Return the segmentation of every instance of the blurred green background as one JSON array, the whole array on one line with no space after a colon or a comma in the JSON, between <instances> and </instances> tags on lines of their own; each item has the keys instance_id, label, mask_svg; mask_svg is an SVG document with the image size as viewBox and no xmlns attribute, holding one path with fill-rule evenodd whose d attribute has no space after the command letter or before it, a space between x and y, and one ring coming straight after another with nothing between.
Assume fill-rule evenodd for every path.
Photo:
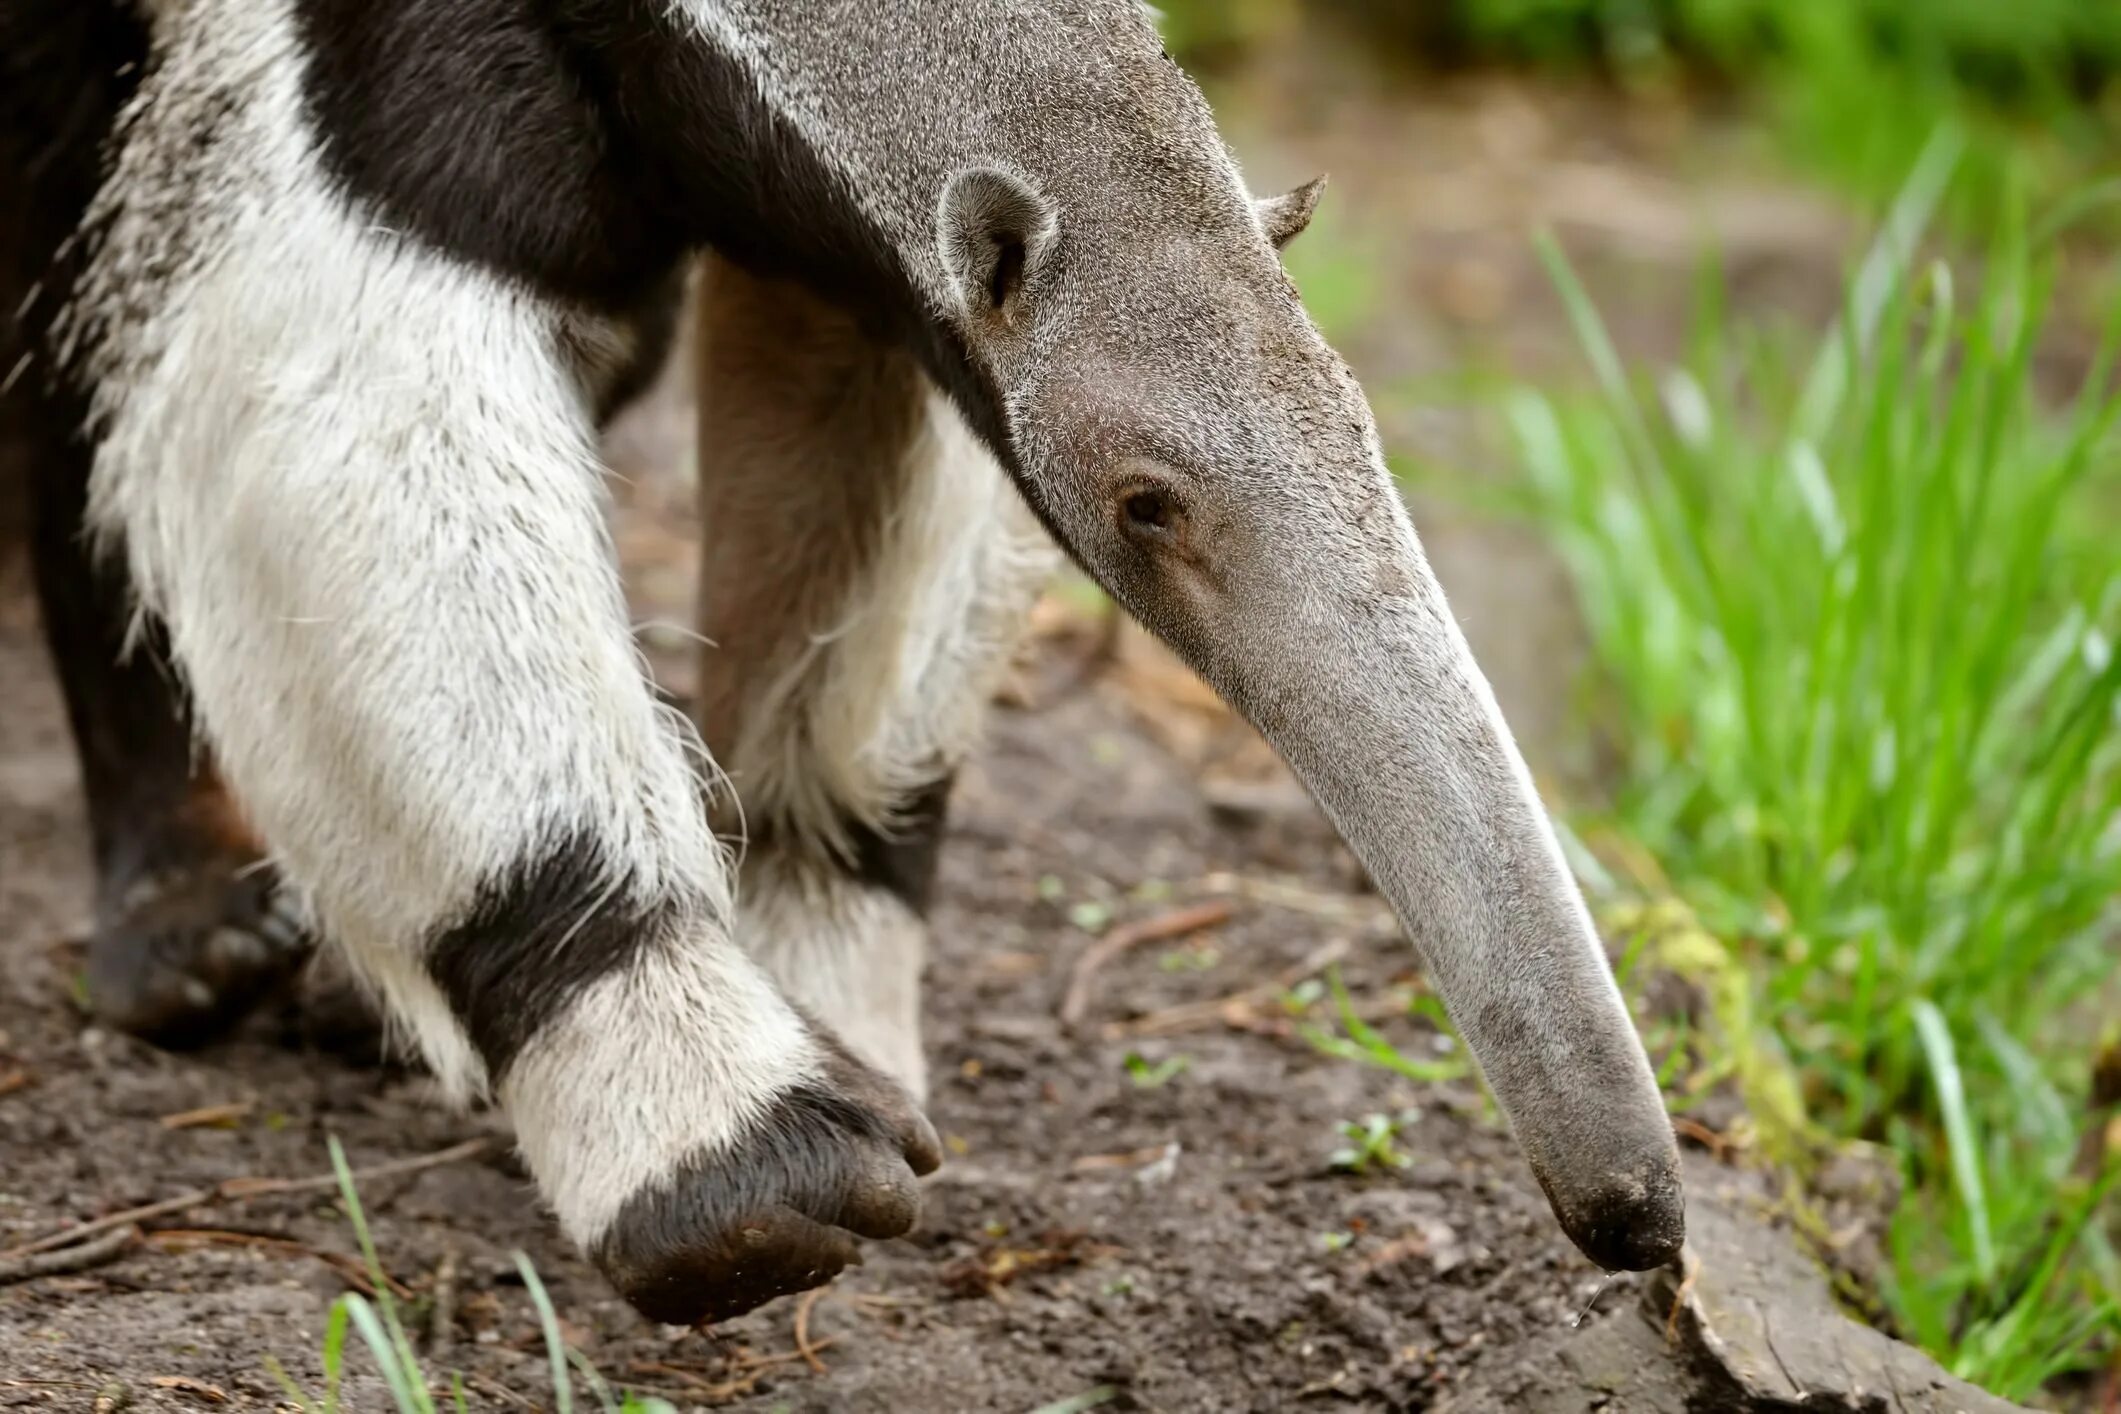
<instances>
[{"instance_id":1,"label":"blurred green background","mask_svg":"<svg viewBox=\"0 0 2121 1414\"><path fill-rule=\"evenodd\" d=\"M1287 258L1314 316L1364 377L1432 558L1549 792L1635 997L1682 995L1638 1010L1681 1124L1788 1174L1786 1202L1855 1309L2001 1394L2068 1408L2121 1408L2121 655L2121 399L2112 358L2121 335L2121 4L2100 0L1174 0L1159 7L1169 47L1202 81L1258 190L1332 172L1322 216ZM1886 1175L1878 1232L1835 1228L1818 1178L1856 1156Z\"/></svg>"}]
</instances>

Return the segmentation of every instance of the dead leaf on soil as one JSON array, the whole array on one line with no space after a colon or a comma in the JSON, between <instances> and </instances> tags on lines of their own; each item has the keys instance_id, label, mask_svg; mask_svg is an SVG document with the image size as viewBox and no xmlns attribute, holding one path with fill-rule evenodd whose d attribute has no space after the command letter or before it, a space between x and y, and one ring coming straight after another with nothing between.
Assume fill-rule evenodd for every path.
<instances>
[{"instance_id":1,"label":"dead leaf on soil","mask_svg":"<svg viewBox=\"0 0 2121 1414\"><path fill-rule=\"evenodd\" d=\"M1116 1254L1123 1249L1093 1240L1088 1233L1075 1230L1056 1230L1041 1235L1037 1247L997 1247L945 1267L939 1276L947 1292L962 1299L989 1296L1001 1300L1004 1288L1025 1275L1086 1265Z\"/></svg>"},{"instance_id":2,"label":"dead leaf on soil","mask_svg":"<svg viewBox=\"0 0 2121 1414\"><path fill-rule=\"evenodd\" d=\"M207 1127L233 1129L255 1109L255 1100L243 1100L207 1106L161 1116L157 1122L165 1129L176 1130Z\"/></svg>"}]
</instances>

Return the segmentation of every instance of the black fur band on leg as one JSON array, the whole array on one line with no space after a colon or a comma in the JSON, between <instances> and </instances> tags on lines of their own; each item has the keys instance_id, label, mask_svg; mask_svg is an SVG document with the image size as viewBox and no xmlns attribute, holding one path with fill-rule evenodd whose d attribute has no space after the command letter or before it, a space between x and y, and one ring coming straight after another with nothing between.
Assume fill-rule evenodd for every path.
<instances>
[{"instance_id":1,"label":"black fur band on leg","mask_svg":"<svg viewBox=\"0 0 2121 1414\"><path fill-rule=\"evenodd\" d=\"M911 793L892 811L890 823L881 828L847 814L841 817L838 833L845 849L819 849L833 868L864 885L881 890L900 900L918 916L925 918L932 903L954 774L950 772ZM785 825L770 818L750 822L747 847L764 850L780 847L792 832Z\"/></svg>"},{"instance_id":2,"label":"black fur band on leg","mask_svg":"<svg viewBox=\"0 0 2121 1414\"><path fill-rule=\"evenodd\" d=\"M910 796L895 813L891 824L884 832L864 824L851 824L854 872L861 881L893 894L924 918L931 906L954 775L946 775Z\"/></svg>"},{"instance_id":3,"label":"black fur band on leg","mask_svg":"<svg viewBox=\"0 0 2121 1414\"><path fill-rule=\"evenodd\" d=\"M485 1062L491 1081L498 1084L526 1043L592 984L629 964L643 948L668 935L686 909L677 899L642 903L641 891L620 875L607 850L586 835L574 833L529 856L481 887L468 910L431 939L424 962Z\"/></svg>"}]
</instances>

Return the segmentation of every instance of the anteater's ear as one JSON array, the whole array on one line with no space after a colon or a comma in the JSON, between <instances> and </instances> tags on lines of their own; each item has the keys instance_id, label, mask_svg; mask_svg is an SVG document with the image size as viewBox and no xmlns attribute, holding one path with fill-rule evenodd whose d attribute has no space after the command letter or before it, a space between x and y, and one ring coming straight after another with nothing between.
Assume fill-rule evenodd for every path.
<instances>
[{"instance_id":1,"label":"anteater's ear","mask_svg":"<svg viewBox=\"0 0 2121 1414\"><path fill-rule=\"evenodd\" d=\"M957 171L946 184L938 210L938 240L942 260L965 310L975 318L1011 319L1015 313L1024 283L1052 242L1058 226L1055 208L1023 178L999 169L978 167Z\"/></svg>"},{"instance_id":2,"label":"anteater's ear","mask_svg":"<svg viewBox=\"0 0 2121 1414\"><path fill-rule=\"evenodd\" d=\"M1322 175L1282 195L1255 200L1255 210L1267 237L1276 248L1280 248L1306 230L1326 185L1326 177Z\"/></svg>"}]
</instances>

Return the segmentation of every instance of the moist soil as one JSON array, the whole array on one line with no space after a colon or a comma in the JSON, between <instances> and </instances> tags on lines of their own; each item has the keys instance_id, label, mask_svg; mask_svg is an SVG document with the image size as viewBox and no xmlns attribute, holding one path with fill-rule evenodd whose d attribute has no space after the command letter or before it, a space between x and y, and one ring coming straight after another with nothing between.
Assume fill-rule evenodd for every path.
<instances>
[{"instance_id":1,"label":"moist soil","mask_svg":"<svg viewBox=\"0 0 2121 1414\"><path fill-rule=\"evenodd\" d=\"M1185 744L1251 746L1198 699L1150 697L1157 660L1131 650L1093 680L1079 674L1094 637L1048 636L960 788L942 877L928 996L931 1113L951 1152L912 1238L877 1245L806 1313L817 1369L795 1355L795 1300L700 1333L644 1324L555 1235L491 1123L438 1110L418 1075L304 1047L283 1015L263 1014L233 1040L194 1054L169 1055L90 1024L74 993L90 882L65 730L29 624L17 613L0 647L0 846L7 861L0 921L0 1245L232 1178L328 1174L327 1135L337 1135L356 1168L419 1156L489 1135L482 1155L364 1184L363 1198L385 1271L414 1293L414 1329L493 1408L551 1403L534 1309L510 1256L527 1251L551 1291L569 1338L610 1377L687 1403L762 1409L1027 1410L1104 1386L1158 1409L1281 1408L1310 1397L1349 1407L1423 1408L1489 1352L1557 1328L1585 1303L1598 1275L1561 1237L1514 1147L1468 1082L1425 1086L1319 1054L1298 1032L1294 992L1335 956L1355 996L1388 997L1411 984L1411 957L1325 825L1272 778L1251 781L1242 823L1209 804ZM0 1288L0 1407L88 1408L105 1384L122 1381L140 1409L271 1405L270 1359L313 1386L325 1313L358 1248L331 1193L221 1203L149 1221L150 1236L108 1265ZM1071 1035L1055 1014L1092 931L1208 902L1227 904L1227 923L1127 951L1093 974L1083 1023ZM1412 1110L1397 1143L1406 1167L1350 1175L1330 1168L1337 1120ZM1437 1037L1409 1022L1382 1022L1410 1054L1442 1059ZM434 1328L432 1299L444 1263L455 1267L455 1322ZM389 1407L362 1353L353 1408Z\"/></svg>"},{"instance_id":2,"label":"moist soil","mask_svg":"<svg viewBox=\"0 0 2121 1414\"><path fill-rule=\"evenodd\" d=\"M526 1253L550 1292L563 1337L617 1384L691 1407L799 1411L1366 1410L1553 1411L1864 1410L2004 1410L1834 1310L1825 1279L1780 1230L1771 1181L1691 1155L1688 1270L1602 1280L1561 1236L1511 1140L1469 1075L1417 1080L1320 1051L1337 1022L1329 975L1402 1055L1449 1072L1464 1057L1409 1007L1421 986L1396 925L1331 832L1259 741L1159 650L1053 598L1042 605L1022 668L997 705L990 743L961 779L935 920L927 1006L933 1116L949 1155L910 1238L869 1246L866 1263L823 1290L702 1331L645 1324L553 1233L493 1117L443 1110L423 1076L315 1021L329 990L275 1000L226 1042L192 1054L165 1053L92 1024L78 990L90 879L64 724L21 601L0 615L0 1328L0 1409L288 1408L273 1366L317 1390L328 1307L346 1289L372 1292L349 1215L326 1180L333 1136L353 1164L378 1259L434 1386L457 1374L472 1409L556 1409L537 1312L516 1260ZM95 1263L9 1282L6 1248L157 1203ZM356 1346L342 1408L396 1407L372 1359ZM1342 1123L1388 1116L1394 1137L1364 1166Z\"/></svg>"},{"instance_id":3,"label":"moist soil","mask_svg":"<svg viewBox=\"0 0 2121 1414\"><path fill-rule=\"evenodd\" d=\"M692 1407L765 1410L1318 1409L1754 1407L1702 1393L1644 1305L1677 1307L1640 1277L1616 1277L1576 1326L1601 1277L1564 1239L1506 1132L1468 1078L1424 1083L1320 1053L1303 1031L1333 1021L1321 984L1333 965L1368 1016L1411 1057L1455 1063L1448 1041L1408 1015L1415 960L1341 845L1256 739L1132 630L1105 637L1093 612L1050 598L980 756L963 774L942 869L927 997L932 1116L950 1151L911 1238L885 1243L813 1301L785 1300L705 1332L655 1327L634 1316L552 1230L494 1120L441 1110L418 1073L380 1064L376 1046L320 1049L297 1000L267 1008L230 1040L194 1054L166 1054L93 1025L78 993L91 883L71 748L20 585L0 601L0 1250L67 1225L236 1179L326 1175L329 1135L364 1169L487 1141L476 1155L362 1182L374 1243L432 1376L462 1371L470 1408L553 1408L535 1309L512 1257L527 1252L551 1293L564 1335L613 1381ZM1501 87L1388 104L1291 61L1292 71L1259 76L1243 105L1262 189L1330 167L1340 190L1407 193L1405 208L1370 213L1384 301L1413 312L1351 341L1370 386L1459 365L1476 345L1534 365L1565 344L1521 232L1550 218L1587 253L1597 288L1622 294L1622 344L1655 348L1681 330L1693 215L1663 165L1671 136ZM270 1362L315 1389L327 1307L360 1278L354 1232L332 1193L251 1195L161 1215L107 1264L0 1287L0 1408L263 1409L282 1399ZM1430 552L1533 755L1566 722L1571 627L1561 580L1522 538L1440 512L1421 517ZM613 433L617 538L652 661L674 691L692 686L683 622L692 573L685 398L668 386ZM1784 302L1792 270L1813 306L1828 307L1844 223L1804 197L1726 186L1709 210L1745 209L1765 303ZM1056 1017L1078 966L1101 934L1205 904L1221 921L1127 949L1090 975L1080 1025ZM1462 420L1396 403L1380 407L1394 442L1462 461L1473 442ZM1396 1163L1336 1169L1340 1122L1393 1116ZM392 1408L371 1358L349 1352L348 1409ZM1649 1384L1626 1396L1608 1369L1618 1361ZM1297 110L1289 94L1344 96Z\"/></svg>"}]
</instances>

